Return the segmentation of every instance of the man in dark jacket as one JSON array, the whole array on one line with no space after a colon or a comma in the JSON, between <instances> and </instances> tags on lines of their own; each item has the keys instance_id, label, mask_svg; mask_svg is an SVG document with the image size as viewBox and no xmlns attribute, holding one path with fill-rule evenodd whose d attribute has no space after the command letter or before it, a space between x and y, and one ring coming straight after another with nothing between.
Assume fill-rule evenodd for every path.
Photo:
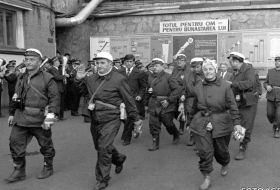
<instances>
[{"instance_id":1,"label":"man in dark jacket","mask_svg":"<svg viewBox=\"0 0 280 190\"><path fill-rule=\"evenodd\" d=\"M62 70L60 66L60 63L58 57L53 57L50 61L50 66L47 71L54 76L53 77L53 78L57 84L59 93L60 94L60 98L59 113L58 118L59 120L63 120L64 118L64 109L65 91L65 86L64 82L66 78L66 76L62 75Z\"/></svg>"},{"instance_id":2,"label":"man in dark jacket","mask_svg":"<svg viewBox=\"0 0 280 190\"><path fill-rule=\"evenodd\" d=\"M2 117L1 106L2 108L1 103L1 97L3 89L2 87L3 85L3 83L4 73L5 75L3 67L5 66L6 62L4 59L0 58L0 117Z\"/></svg>"},{"instance_id":3,"label":"man in dark jacket","mask_svg":"<svg viewBox=\"0 0 280 190\"><path fill-rule=\"evenodd\" d=\"M275 59L275 68L271 69L268 70L268 74L267 75L266 80L263 85L267 92L266 96L267 100L267 117L269 121L273 126L274 138L280 138L280 89L280 56L276 56Z\"/></svg>"},{"instance_id":4,"label":"man in dark jacket","mask_svg":"<svg viewBox=\"0 0 280 190\"><path fill-rule=\"evenodd\" d=\"M119 72L124 75L131 90L131 92L136 102L137 109L139 113L143 120L145 117L145 112L144 97L147 85L147 81L144 72L140 71L135 65L135 59L134 55L130 54L129 54L124 57L124 61L125 69L124 69ZM133 121L129 118L125 121L124 130L122 136L123 144L124 146L130 144L132 135L133 127Z\"/></svg>"},{"instance_id":5,"label":"man in dark jacket","mask_svg":"<svg viewBox=\"0 0 280 190\"><path fill-rule=\"evenodd\" d=\"M55 155L55 150L53 146L52 138L51 125L55 121L54 113L57 113L57 107L59 104L59 95L56 82L54 80L51 74L45 72L40 69L40 65L42 62L42 55L40 51L36 49L27 49L25 53L25 62L27 71L19 76L12 102L10 106L10 115L8 119L8 123L12 128L10 136L10 149L14 165L14 172L5 180L9 183L25 179L26 175L25 170L25 158L27 143L27 139L29 139L33 136L35 136L41 148L40 150L44 157L44 166L37 178L42 179L49 177L53 174L53 159ZM48 107L48 112L45 117L45 111L47 105Z\"/></svg>"},{"instance_id":6,"label":"man in dark jacket","mask_svg":"<svg viewBox=\"0 0 280 190\"><path fill-rule=\"evenodd\" d=\"M245 57L243 54L236 52L231 52L228 58L231 65L233 69L233 77L231 86L241 115L241 124L246 130L245 136L244 140L240 143L239 152L234 159L241 160L245 159L245 153L248 144L251 140L251 135L253 128L257 109L258 97L256 78L255 71L253 67L245 63L244 62Z\"/></svg>"},{"instance_id":7,"label":"man in dark jacket","mask_svg":"<svg viewBox=\"0 0 280 190\"><path fill-rule=\"evenodd\" d=\"M136 125L140 125L142 122L139 118L134 98L131 93L125 77L113 68L113 57L108 52L99 52L96 57L96 64L98 68L98 73L97 73L85 78L84 83L80 84L81 91L86 92L91 96L88 107L91 111L91 131L95 147L96 148L98 155L95 172L97 182L93 190L102 190L106 188L110 179L110 172L112 163L116 166L115 171L117 174L121 172L123 168L123 164L126 159L126 156L118 152L116 148L112 145L120 127L121 122L120 117L120 106L123 101L126 107L127 116L133 120Z\"/></svg>"},{"instance_id":8,"label":"man in dark jacket","mask_svg":"<svg viewBox=\"0 0 280 190\"><path fill-rule=\"evenodd\" d=\"M151 95L148 106L150 115L149 122L150 132L153 138L153 142L152 147L147 150L152 151L159 150L159 137L161 129L161 124L164 124L169 134L173 136L173 144L178 144L179 140L179 132L175 125L173 121L174 117L177 107L177 101L181 94L181 88L175 78L171 77L172 76L164 71L164 61L158 58L154 58L152 62L154 66L154 72L155 74L152 80L150 78L148 85L148 91Z\"/></svg>"},{"instance_id":9,"label":"man in dark jacket","mask_svg":"<svg viewBox=\"0 0 280 190\"><path fill-rule=\"evenodd\" d=\"M184 88L183 92L186 92L187 84L186 86L187 79L189 76L191 71L190 68L190 64L187 64L187 60L185 55L183 54L178 54L176 61L177 64L174 69L172 73L172 77L176 78L177 81L183 90ZM183 134L184 129L185 125L185 120L183 119L185 116L181 117L180 117L179 121L180 125L179 130L180 134ZM184 93L184 97L180 98L183 103L185 100L186 95ZM185 105L184 107L185 109L189 106ZM187 110L184 110L184 113L187 113ZM189 120L191 119L189 118L188 118Z\"/></svg>"}]
</instances>

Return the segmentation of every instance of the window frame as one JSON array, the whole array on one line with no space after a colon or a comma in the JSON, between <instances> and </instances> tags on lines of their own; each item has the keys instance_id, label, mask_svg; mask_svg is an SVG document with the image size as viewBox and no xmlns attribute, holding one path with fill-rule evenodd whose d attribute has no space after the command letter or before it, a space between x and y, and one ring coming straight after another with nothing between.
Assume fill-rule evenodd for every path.
<instances>
[{"instance_id":1,"label":"window frame","mask_svg":"<svg viewBox=\"0 0 280 190\"><path fill-rule=\"evenodd\" d=\"M3 26L0 26L1 27L3 28L4 44L5 45L0 44L0 48L16 48L17 46L17 39L16 35L17 29L17 10L6 6L1 5L0 8L0 14L2 14L3 20ZM7 13L12 13L12 24L13 28L12 37L12 44L10 45L8 45L7 30L7 24L6 19Z\"/></svg>"}]
</instances>

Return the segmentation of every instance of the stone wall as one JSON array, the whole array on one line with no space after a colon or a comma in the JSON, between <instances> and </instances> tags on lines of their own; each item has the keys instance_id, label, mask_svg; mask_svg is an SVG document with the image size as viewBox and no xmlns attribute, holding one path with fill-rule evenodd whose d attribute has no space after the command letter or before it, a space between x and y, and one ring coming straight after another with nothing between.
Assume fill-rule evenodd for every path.
<instances>
[{"instance_id":1,"label":"stone wall","mask_svg":"<svg viewBox=\"0 0 280 190\"><path fill-rule=\"evenodd\" d=\"M108 18L93 20L88 20L84 23L75 27L69 28L57 28L57 48L63 52L70 52L73 56L78 57L85 61L89 60L89 42L90 36L115 36L126 35L149 34L155 34L159 33L159 23L162 21L188 20L221 19L229 18L230 22L230 29L233 30L256 29L261 29L280 28L280 12L277 10L247 10L243 11L235 11L217 12L197 13L164 15L148 16L132 16Z\"/></svg>"},{"instance_id":2,"label":"stone wall","mask_svg":"<svg viewBox=\"0 0 280 190\"><path fill-rule=\"evenodd\" d=\"M50 57L54 56L56 51L55 29L55 15L50 9L37 6L33 5L32 10L33 11L28 11L24 12L23 16L24 24L25 48L27 48L31 47L40 49L42 51L43 55Z\"/></svg>"}]
</instances>

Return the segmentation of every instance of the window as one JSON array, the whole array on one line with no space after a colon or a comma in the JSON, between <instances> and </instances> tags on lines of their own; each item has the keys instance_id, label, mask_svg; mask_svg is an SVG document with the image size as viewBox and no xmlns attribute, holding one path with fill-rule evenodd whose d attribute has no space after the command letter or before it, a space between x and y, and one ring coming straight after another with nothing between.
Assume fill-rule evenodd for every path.
<instances>
[{"instance_id":1,"label":"window","mask_svg":"<svg viewBox=\"0 0 280 190\"><path fill-rule=\"evenodd\" d=\"M17 12L4 9L0 9L0 46L3 47L15 47L16 45L16 13Z\"/></svg>"}]
</instances>

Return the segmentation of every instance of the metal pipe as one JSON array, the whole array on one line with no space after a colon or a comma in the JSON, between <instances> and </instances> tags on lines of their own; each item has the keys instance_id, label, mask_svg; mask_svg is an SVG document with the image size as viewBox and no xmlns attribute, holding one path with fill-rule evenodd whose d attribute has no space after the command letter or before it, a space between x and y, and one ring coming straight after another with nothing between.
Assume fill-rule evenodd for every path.
<instances>
[{"instance_id":1,"label":"metal pipe","mask_svg":"<svg viewBox=\"0 0 280 190\"><path fill-rule=\"evenodd\" d=\"M171 9L178 9L180 8L179 4L178 6L171 6L159 7L143 8L129 10L117 12L115 13L111 13L97 14L92 15L96 18L101 18L110 17L126 15L139 12L148 11L166 10Z\"/></svg>"},{"instance_id":2,"label":"metal pipe","mask_svg":"<svg viewBox=\"0 0 280 190\"><path fill-rule=\"evenodd\" d=\"M58 27L65 27L74 26L83 23L89 16L92 12L98 5L104 1L105 0L91 0L76 16L68 18L56 18L55 23L57 28Z\"/></svg>"}]
</instances>

